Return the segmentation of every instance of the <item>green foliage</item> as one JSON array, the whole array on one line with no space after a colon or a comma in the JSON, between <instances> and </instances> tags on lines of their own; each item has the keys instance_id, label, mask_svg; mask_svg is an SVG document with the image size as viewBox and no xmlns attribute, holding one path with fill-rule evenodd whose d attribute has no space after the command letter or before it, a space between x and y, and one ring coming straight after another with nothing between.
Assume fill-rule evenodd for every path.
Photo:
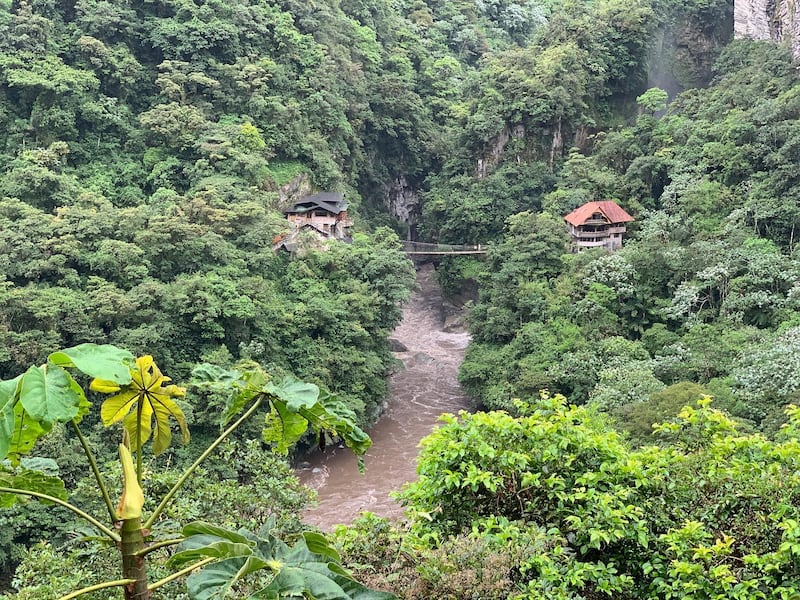
<instances>
[{"instance_id":1,"label":"green foliage","mask_svg":"<svg viewBox=\"0 0 800 600\"><path fill-rule=\"evenodd\" d=\"M689 382L679 382L658 391L643 395L638 399L620 406L612 412L619 428L629 433L632 441L641 445L654 443L658 440L653 437L653 424L664 422L678 414L681 408L693 404L709 394L703 386Z\"/></svg>"},{"instance_id":2,"label":"green foliage","mask_svg":"<svg viewBox=\"0 0 800 600\"><path fill-rule=\"evenodd\" d=\"M196 562L200 559L209 558L214 561L190 576L187 581L190 597L201 599L224 598L242 580L263 570L271 573L271 580L266 587L247 593L246 598L276 600L280 598L305 596L338 598L357 600L390 600L394 595L370 590L357 583L339 564L339 556L322 535L308 531L291 547L272 534L268 525L258 535L242 530L235 532L204 523L192 523L183 528L184 540L169 561L176 567Z\"/></svg>"},{"instance_id":3,"label":"green foliage","mask_svg":"<svg viewBox=\"0 0 800 600\"><path fill-rule=\"evenodd\" d=\"M631 451L592 410L567 405L564 397L544 397L530 404L518 402L519 418L499 412L444 417L444 424L424 441L419 466L420 481L408 485L401 495L413 519L411 531L402 543L416 571L434 585L429 593L435 595L448 589L444 576L448 567L432 558L439 549L452 552L468 538L483 546L467 565L512 559L508 572L519 590L514 598L580 598L610 594L622 598L710 597L785 598L797 593L795 540L797 512L793 499L800 489L793 465L798 456L796 408L790 411L790 422L781 441L771 441L760 435L741 435L732 421L708 406L708 399L683 409L676 419L658 428L672 439L673 446ZM353 548L353 533L344 533L344 548ZM370 523L384 539L392 540L379 523ZM467 598L462 588L453 597Z\"/></svg>"},{"instance_id":4,"label":"green foliage","mask_svg":"<svg viewBox=\"0 0 800 600\"><path fill-rule=\"evenodd\" d=\"M113 346L86 344L51 354L56 362L85 373L116 378L116 380L94 378L91 390L113 395L101 405L101 421L107 427L123 421L122 444L118 445L123 479L119 506L114 510L108 488L90 446L78 427L77 418L89 412L85 393L64 368L50 363L40 368L33 367L17 379L3 382L3 390L13 404L11 430L2 432L2 446L7 452L19 450L13 437L39 435L57 423L71 422L95 478L95 493L102 497L116 531L68 501L64 483L58 476L58 466L52 459L16 459L18 467L3 466L0 472L0 506L7 509L21 497L30 496L65 507L117 544L122 560L122 579L85 588L89 592L110 587L123 587L125 598L141 597L175 579L171 576L149 584L144 555L163 546L159 542L168 531L158 519L167 508L174 509L172 499L207 456L263 404L291 425L277 431L267 426L264 436L284 451L298 439L310 422L318 433L340 437L361 456L371 444L369 438L346 417L353 416L329 395L321 403L319 387L288 378L276 386L257 364L236 372L209 366L199 369L207 385L226 388L231 394L223 424L246 408L245 412L209 445L197 459L176 478L145 522L141 518L146 499L142 488L144 442L150 437L153 426L153 455L164 453L171 442L170 417L176 418L188 443L188 430L184 413L172 398L185 394L185 389L165 384L170 379L162 374L149 355L132 360L132 355ZM352 579L338 564L338 557L321 534L303 533L303 541L290 548L268 532L276 523L274 516L262 533L267 539L249 537L250 542L223 546L214 541L211 556L224 559L189 577L188 590L190 598L224 597L232 586L248 573L266 568L271 572L266 586L252 597L277 598L309 593L334 598L388 599L394 596L372 592ZM223 533L223 539L235 535L213 524L184 528L184 546L173 556L172 565L209 556L208 535ZM211 562L202 559L177 575L186 574ZM220 573L232 575L230 581L220 583ZM180 542L168 536L166 547ZM137 458L133 463L131 447Z\"/></svg>"}]
</instances>

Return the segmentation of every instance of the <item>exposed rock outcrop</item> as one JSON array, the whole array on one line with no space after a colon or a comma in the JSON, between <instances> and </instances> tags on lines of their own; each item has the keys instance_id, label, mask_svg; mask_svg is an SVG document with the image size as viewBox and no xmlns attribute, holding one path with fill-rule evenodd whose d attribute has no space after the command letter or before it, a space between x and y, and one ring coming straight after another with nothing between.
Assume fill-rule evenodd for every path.
<instances>
[{"instance_id":1,"label":"exposed rock outcrop","mask_svg":"<svg viewBox=\"0 0 800 600\"><path fill-rule=\"evenodd\" d=\"M287 208L292 204L309 195L314 191L309 173L300 173L287 183L279 187L279 208L283 210Z\"/></svg>"},{"instance_id":2,"label":"exposed rock outcrop","mask_svg":"<svg viewBox=\"0 0 800 600\"><path fill-rule=\"evenodd\" d=\"M658 87L667 91L672 98L687 88L707 86L713 75L713 65L717 59L721 50L733 38L733 5L729 5L719 14L715 12L709 13L690 10L678 10L672 19L663 25L655 32L648 61L648 87Z\"/></svg>"},{"instance_id":3,"label":"exposed rock outcrop","mask_svg":"<svg viewBox=\"0 0 800 600\"><path fill-rule=\"evenodd\" d=\"M781 43L788 43L791 47L794 59L800 58L800 8L795 0L734 0L734 23L735 38L750 38L760 40L769 40Z\"/></svg>"},{"instance_id":4,"label":"exposed rock outcrop","mask_svg":"<svg viewBox=\"0 0 800 600\"><path fill-rule=\"evenodd\" d=\"M389 213L401 222L409 225L409 235L418 220L420 204L421 200L419 191L414 188L408 180L405 175L401 174L394 179L386 186L384 194L384 201Z\"/></svg>"},{"instance_id":5,"label":"exposed rock outcrop","mask_svg":"<svg viewBox=\"0 0 800 600\"><path fill-rule=\"evenodd\" d=\"M479 178L484 178L502 161L507 145L511 139L521 139L525 137L525 126L521 124L517 124L510 128L504 128L492 142L484 156L478 159L476 167L476 176Z\"/></svg>"}]
</instances>

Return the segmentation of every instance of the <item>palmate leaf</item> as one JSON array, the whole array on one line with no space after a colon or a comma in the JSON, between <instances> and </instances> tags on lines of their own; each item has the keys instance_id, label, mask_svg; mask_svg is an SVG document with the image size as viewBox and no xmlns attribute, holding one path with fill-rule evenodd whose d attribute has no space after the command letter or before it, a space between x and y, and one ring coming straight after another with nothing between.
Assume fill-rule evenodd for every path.
<instances>
[{"instance_id":1,"label":"palmate leaf","mask_svg":"<svg viewBox=\"0 0 800 600\"><path fill-rule=\"evenodd\" d=\"M343 440L346 446L359 456L363 455L371 445L370 437L355 424L355 418L336 397L326 392L321 393L317 386L301 382L294 377L286 377L279 385L269 382L263 387L270 395L271 402L283 426L283 432L291 436L287 442L292 443L298 440L299 423L294 415L300 416L318 432L324 431ZM265 441L274 441L276 430L274 424L269 422L265 434ZM283 442L278 442L279 450Z\"/></svg>"},{"instance_id":2,"label":"palmate leaf","mask_svg":"<svg viewBox=\"0 0 800 600\"><path fill-rule=\"evenodd\" d=\"M79 415L81 405L85 400L83 392L68 373L63 368L49 364L38 367L32 366L22 377L19 392L19 400L25 410L31 418L44 423L66 422Z\"/></svg>"},{"instance_id":3,"label":"palmate leaf","mask_svg":"<svg viewBox=\"0 0 800 600\"><path fill-rule=\"evenodd\" d=\"M194 382L200 386L206 386L216 389L230 389L231 393L222 421L223 425L236 415L258 395L266 395L271 405L271 410L266 418L262 436L266 442L274 445L277 451L285 453L291 445L298 441L310 425L318 432L324 432L341 438L349 449L361 457L371 445L371 441L365 432L355 425L355 416L334 396L319 389L316 385L303 382L294 377L287 376L279 383L271 382L267 374L257 364L240 365L240 370L232 370L210 365L200 365L193 373Z\"/></svg>"},{"instance_id":4,"label":"palmate leaf","mask_svg":"<svg viewBox=\"0 0 800 600\"><path fill-rule=\"evenodd\" d=\"M229 369L205 363L196 366L192 372L192 383L201 388L207 388L217 391L224 391L229 392L226 403L225 410L220 418L220 426L224 427L249 404L261 392L264 385L269 381L269 377L258 364L252 362L241 364L242 369Z\"/></svg>"},{"instance_id":5,"label":"palmate leaf","mask_svg":"<svg viewBox=\"0 0 800 600\"><path fill-rule=\"evenodd\" d=\"M191 600L217 600L227 597L233 586L248 575L256 571L263 569L268 565L258 557L248 556L249 557L228 558L212 564L206 567L201 571L192 575L187 578L187 590Z\"/></svg>"},{"instance_id":6,"label":"palmate leaf","mask_svg":"<svg viewBox=\"0 0 800 600\"><path fill-rule=\"evenodd\" d=\"M112 345L100 345L88 343L52 353L48 358L48 362L66 368L76 368L90 377L112 381L121 385L125 385L131 382L130 368L134 365L134 357L129 351L118 348Z\"/></svg>"},{"instance_id":7,"label":"palmate leaf","mask_svg":"<svg viewBox=\"0 0 800 600\"><path fill-rule=\"evenodd\" d=\"M239 533L217 526L200 522L190 524L183 528L183 535L187 538L178 547L176 552L170 559L171 566L180 566L210 557L221 559L200 572L189 577L187 582L190 598L204 600L224 598L237 582L252 572L267 567L265 561L254 555L255 541Z\"/></svg>"},{"instance_id":8,"label":"palmate leaf","mask_svg":"<svg viewBox=\"0 0 800 600\"><path fill-rule=\"evenodd\" d=\"M316 404L319 398L320 392L319 387L313 384L300 381L294 377L288 376L280 383L276 385L272 382L268 382L265 386L265 390L271 394L285 401L288 409L293 412L297 412L303 408L310 408Z\"/></svg>"},{"instance_id":9,"label":"palmate leaf","mask_svg":"<svg viewBox=\"0 0 800 600\"><path fill-rule=\"evenodd\" d=\"M266 416L264 428L262 434L264 441L274 447L275 451L281 454L287 454L290 447L300 439L309 427L306 418L295 412L291 412L285 403L275 402L273 406L273 411Z\"/></svg>"},{"instance_id":10,"label":"palmate leaf","mask_svg":"<svg viewBox=\"0 0 800 600\"><path fill-rule=\"evenodd\" d=\"M223 527L199 521L186 524L181 531L185 539L177 549L176 553L170 558L170 564L179 566L205 556L211 556L211 554L203 554L202 549L218 542L225 542L242 545L251 548L255 545L255 541L239 532L235 532ZM251 553L248 551L241 554L228 554L219 556L238 556Z\"/></svg>"},{"instance_id":11,"label":"palmate leaf","mask_svg":"<svg viewBox=\"0 0 800 600\"><path fill-rule=\"evenodd\" d=\"M294 597L321 600L395 600L395 595L370 590L357 582L339 564L339 556L323 536L316 533L307 532L292 548L270 533L268 526L257 536L245 531L235 532L202 523L195 523L183 529L187 538L170 561L174 565L182 565L208 556L221 559L189 577L187 583L189 597L193 600L218 600L226 597L236 583L252 573L266 569L274 575L269 585L249 597L253 600Z\"/></svg>"},{"instance_id":12,"label":"palmate leaf","mask_svg":"<svg viewBox=\"0 0 800 600\"><path fill-rule=\"evenodd\" d=\"M313 553L306 547L304 541L295 545L288 554L280 559L281 567L269 585L251 596L251 600L278 600L289 597L302 598L313 598L319 600L397 600L393 594L372 590L359 583L337 564L330 561L327 557Z\"/></svg>"},{"instance_id":13,"label":"palmate leaf","mask_svg":"<svg viewBox=\"0 0 800 600\"><path fill-rule=\"evenodd\" d=\"M128 385L120 386L111 380L97 379L93 380L90 386L92 390L110 393L119 392L104 401L101 407L101 419L106 427L122 420L129 435L133 451L138 451L141 447L152 435L154 455L160 454L168 448L172 439L170 424L170 416L176 420L181 430L184 443L189 441L189 432L184 413L172 398L184 396L185 389L174 385L163 385L171 379L162 374L154 362L152 356L144 356L137 359L135 368L131 370L131 380Z\"/></svg>"}]
</instances>

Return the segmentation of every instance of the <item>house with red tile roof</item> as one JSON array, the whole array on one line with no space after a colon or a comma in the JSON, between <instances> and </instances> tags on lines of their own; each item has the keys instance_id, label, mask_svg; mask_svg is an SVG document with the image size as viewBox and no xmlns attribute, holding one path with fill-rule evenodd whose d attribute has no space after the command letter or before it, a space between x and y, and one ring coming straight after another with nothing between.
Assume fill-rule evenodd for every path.
<instances>
[{"instance_id":1,"label":"house with red tile roof","mask_svg":"<svg viewBox=\"0 0 800 600\"><path fill-rule=\"evenodd\" d=\"M611 251L616 250L622 247L622 238L626 231L626 224L634 220L626 211L612 200L589 202L576 209L564 217L569 227L573 251L579 251L585 248L605 248Z\"/></svg>"}]
</instances>

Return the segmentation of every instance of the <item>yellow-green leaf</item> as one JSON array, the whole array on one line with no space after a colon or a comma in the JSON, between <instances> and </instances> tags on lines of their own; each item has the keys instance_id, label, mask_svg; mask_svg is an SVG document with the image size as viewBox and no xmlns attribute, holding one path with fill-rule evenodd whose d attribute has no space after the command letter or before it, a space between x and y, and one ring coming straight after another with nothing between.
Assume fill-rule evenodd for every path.
<instances>
[{"instance_id":1,"label":"yellow-green leaf","mask_svg":"<svg viewBox=\"0 0 800 600\"><path fill-rule=\"evenodd\" d=\"M130 439L130 444L133 451L138 451L149 439L151 435L153 410L150 404L145 402L142 406L140 415L138 408L127 415L123 420L123 425ZM137 444L137 434L139 439Z\"/></svg>"},{"instance_id":2,"label":"yellow-green leaf","mask_svg":"<svg viewBox=\"0 0 800 600\"><path fill-rule=\"evenodd\" d=\"M100 393L115 393L121 390L121 386L115 382L110 380L98 379L94 379L90 384L90 390Z\"/></svg>"},{"instance_id":3,"label":"yellow-green leaf","mask_svg":"<svg viewBox=\"0 0 800 600\"><path fill-rule=\"evenodd\" d=\"M123 419L131 410L136 404L139 394L137 390L126 387L120 393L105 400L101 407L101 419L106 427Z\"/></svg>"}]
</instances>

